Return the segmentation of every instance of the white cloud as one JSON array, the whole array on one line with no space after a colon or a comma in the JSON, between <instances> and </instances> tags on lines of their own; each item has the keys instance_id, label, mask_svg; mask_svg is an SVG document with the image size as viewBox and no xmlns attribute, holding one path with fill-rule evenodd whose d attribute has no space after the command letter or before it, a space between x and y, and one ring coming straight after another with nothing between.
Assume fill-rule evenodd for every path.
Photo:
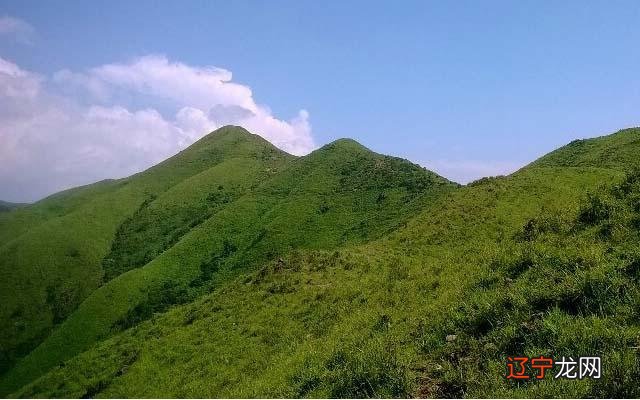
<instances>
[{"instance_id":1,"label":"white cloud","mask_svg":"<svg viewBox=\"0 0 640 400\"><path fill-rule=\"evenodd\" d=\"M206 110L215 105L235 105L255 112L257 107L253 100L251 90L246 86L231 82L232 72L223 69L212 67L197 68L180 63L171 62L164 56L146 56L125 64L111 64L92 69L88 74L91 79L112 87L119 88L191 105L198 108Z\"/></svg>"},{"instance_id":2,"label":"white cloud","mask_svg":"<svg viewBox=\"0 0 640 400\"><path fill-rule=\"evenodd\" d=\"M52 192L101 179L126 176L146 168L174 154L212 130L227 124L241 125L292 154L305 154L315 148L306 111L302 110L289 121L276 118L267 107L257 104L249 87L231 81L231 72L213 67L196 67L170 61L164 56L146 56L124 63L105 65L82 72L60 71L50 79L25 70L0 57L0 200L34 200Z\"/></svg>"},{"instance_id":3,"label":"white cloud","mask_svg":"<svg viewBox=\"0 0 640 400\"><path fill-rule=\"evenodd\" d=\"M15 40L24 44L31 44L36 30L28 23L20 19L6 15L3 16L0 16L0 35L5 35L14 38Z\"/></svg>"},{"instance_id":4,"label":"white cloud","mask_svg":"<svg viewBox=\"0 0 640 400\"><path fill-rule=\"evenodd\" d=\"M465 184L484 177L503 175L507 175L521 168L525 163L520 162L502 161L457 160L434 160L422 163L422 165L429 169L434 171L450 180L460 183Z\"/></svg>"}]
</instances>

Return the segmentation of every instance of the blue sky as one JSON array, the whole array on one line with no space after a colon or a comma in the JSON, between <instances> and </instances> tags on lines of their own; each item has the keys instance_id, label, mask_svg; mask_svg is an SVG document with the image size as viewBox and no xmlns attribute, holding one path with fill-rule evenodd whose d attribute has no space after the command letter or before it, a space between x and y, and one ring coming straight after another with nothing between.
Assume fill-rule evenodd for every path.
<instances>
[{"instance_id":1,"label":"blue sky","mask_svg":"<svg viewBox=\"0 0 640 400\"><path fill-rule=\"evenodd\" d=\"M549 1L371 2L265 1L189 2L125 1L95 2L73 1L55 2L1 1L0 15L24 22L25 27L0 30L0 58L40 79L43 91L83 105L122 106L131 113L150 107L162 113L173 113L180 102L174 98L166 105L161 95L123 89L121 80L117 96L110 95L108 104L80 91L66 91L68 85L55 79L61 70L82 78L93 77L90 70L107 65L125 65L133 69L136 59L151 55L164 57L167 62L198 68L213 66L232 72L234 82L251 89L252 98L273 117L310 136L316 146L340 137L352 137L375 151L404 157L461 182L487 175L509 172L572 139L602 135L640 123L640 3L636 1ZM16 182L4 198L32 200L52 190L100 177L79 174L76 178L48 186L34 181L41 189L33 191ZM308 131L295 125L302 109L308 111ZM121 169L102 169L117 175L145 166L144 162ZM74 175L74 161L59 174ZM310 144L307 137L298 147L300 153ZM157 157L171 150L154 152ZM17 144L13 152L23 151Z\"/></svg>"}]
</instances>

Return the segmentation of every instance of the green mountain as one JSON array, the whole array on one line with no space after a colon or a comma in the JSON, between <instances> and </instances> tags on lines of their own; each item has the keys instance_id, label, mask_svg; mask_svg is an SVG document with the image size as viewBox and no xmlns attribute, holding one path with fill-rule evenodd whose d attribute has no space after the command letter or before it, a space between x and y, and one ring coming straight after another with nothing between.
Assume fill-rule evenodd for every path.
<instances>
[{"instance_id":1,"label":"green mountain","mask_svg":"<svg viewBox=\"0 0 640 400\"><path fill-rule=\"evenodd\" d=\"M28 204L20 203L13 203L0 200L0 213L5 212L7 212L18 208L26 206Z\"/></svg>"},{"instance_id":2,"label":"green mountain","mask_svg":"<svg viewBox=\"0 0 640 400\"><path fill-rule=\"evenodd\" d=\"M107 277L32 351L18 360L0 381L1 394L23 397L639 397L640 295L639 285L640 177L634 156L640 152L640 129L629 129L604 137L571 143L507 177L486 178L461 187L405 161L372 153L353 141L339 140L304 157L270 157L269 173L255 180L213 166L202 179L189 178L139 200L114 228L96 266ZM507 355L563 357L601 355L604 371L602 379L513 382L503 379ZM20 216L39 204L9 213L34 223L22 236L57 218L42 211L36 216ZM65 205L71 214L86 201ZM217 132L203 139L215 144ZM243 158L256 161L256 152ZM112 193L110 188L90 189Z\"/></svg>"},{"instance_id":3,"label":"green mountain","mask_svg":"<svg viewBox=\"0 0 640 400\"><path fill-rule=\"evenodd\" d=\"M283 155L269 144L239 128L228 128L213 133L182 153L180 157L192 160L211 145L212 151L233 140L250 142L253 146L245 148L234 147L220 156L219 162L197 174L192 174L158 194L147 189L148 173L154 173L154 180L162 179L176 168L176 163L169 161L131 179L127 186L144 197L114 231L110 251L104 252L101 264L108 282L96 287L74 313L70 307L64 310L69 317L37 348L8 373L6 382L26 383L51 367L115 332L132 326L173 305L190 301L259 263L298 248L327 249L350 243L357 243L382 235L404 221L424 203L457 186L436 175L406 161L373 153L353 141L339 140L307 156L297 159ZM23 319L14 312L9 317ZM52 307L60 303L55 298Z\"/></svg>"},{"instance_id":4,"label":"green mountain","mask_svg":"<svg viewBox=\"0 0 640 400\"><path fill-rule=\"evenodd\" d=\"M541 158L532 164L535 166L580 167L621 168L636 164L638 155L637 150L640 145L640 137L638 134L638 128L628 128L620 131L614 134L593 139L579 140L575 140L567 145Z\"/></svg>"},{"instance_id":5,"label":"green mountain","mask_svg":"<svg viewBox=\"0 0 640 400\"><path fill-rule=\"evenodd\" d=\"M288 160L290 156L276 149L260 137L236 128L222 128L216 135L204 137L187 150L144 172L125 179L104 181L91 185L58 193L32 205L7 214L0 221L0 272L5 279L0 281L0 344L4 350L1 355L0 372L9 369L16 359L27 354L49 335L53 327L65 320L92 292L102 285L104 274L108 278L116 266L105 259L116 236L124 231L128 221L165 192L179 191L176 201L191 198L198 203L198 190L213 192L218 186L207 182L207 174L225 175L225 180L219 182L241 182L245 186L259 182ZM168 232L172 238L159 240L160 247L166 241L176 241L181 233L180 224L193 224L194 213L211 211L216 206L207 203L207 207L195 211L188 209L175 213L175 230ZM206 184L191 188L188 180ZM180 190L180 183L187 183L188 190ZM242 186L230 186L228 190L242 190ZM166 226L161 222L154 221L154 227Z\"/></svg>"}]
</instances>

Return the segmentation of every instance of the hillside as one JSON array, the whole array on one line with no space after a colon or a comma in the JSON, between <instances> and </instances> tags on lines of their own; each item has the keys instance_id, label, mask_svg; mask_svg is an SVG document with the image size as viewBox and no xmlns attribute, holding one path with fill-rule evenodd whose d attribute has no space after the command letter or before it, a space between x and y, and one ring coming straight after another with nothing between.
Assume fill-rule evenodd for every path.
<instances>
[{"instance_id":1,"label":"hillside","mask_svg":"<svg viewBox=\"0 0 640 400\"><path fill-rule=\"evenodd\" d=\"M634 129L565 146L509 176L483 179L460 188L406 161L374 154L353 141L341 140L285 164L282 169L210 215L163 252L142 267L144 248L124 234L115 234L111 254L131 248L136 250L119 260L141 260L91 294L46 341L1 379L2 391L20 397L354 397L638 397L640 331L638 269L640 177L633 154L640 152L640 130ZM561 356L602 355L606 373L602 380L549 380L516 384L502 378L507 354ZM134 231L147 225L135 219L154 215L142 206L118 232Z\"/></svg>"},{"instance_id":2,"label":"hillside","mask_svg":"<svg viewBox=\"0 0 640 400\"><path fill-rule=\"evenodd\" d=\"M329 249L374 239L402 224L417 209L457 186L428 171L400 159L379 155L350 140L339 140L303 157L290 161L280 170L270 167L271 176L258 184L228 181L230 170L216 166L173 187L164 194L144 202L116 231L112 245L102 264L110 280L94 292L44 342L6 375L2 387L24 383L110 334L133 326L174 305L191 301L262 262L284 255L294 249ZM233 171L249 171L235 164ZM185 234L180 240L175 240L176 232Z\"/></svg>"},{"instance_id":3,"label":"hillside","mask_svg":"<svg viewBox=\"0 0 640 400\"><path fill-rule=\"evenodd\" d=\"M638 161L638 154L637 150L640 145L640 128L627 128L619 131L611 135L590 139L575 140L563 147L546 155L532 164L534 166L577 167L585 167L618 168L636 164Z\"/></svg>"},{"instance_id":4,"label":"hillside","mask_svg":"<svg viewBox=\"0 0 640 400\"><path fill-rule=\"evenodd\" d=\"M104 181L56 194L27 207L4 214L0 224L0 272L4 278L0 283L0 296L3 306L0 310L0 345L5 349L0 360L0 372L9 369L16 359L27 354L47 337L53 327L66 319L82 301L103 283L105 257L112 246L113 239L130 219L164 193L189 179L205 175L213 168L234 186L238 185L238 190L261 181L280 165L293 157L278 150L263 139L240 128L228 127L219 130L205 137L183 152L144 172L125 179ZM194 195L190 192L213 190L208 181L199 186L189 185L191 191L179 191L174 197L178 203L182 196ZM174 242L180 236L180 224L191 224L191 219L175 221L177 231L171 231ZM209 208L195 210L206 214Z\"/></svg>"}]
</instances>

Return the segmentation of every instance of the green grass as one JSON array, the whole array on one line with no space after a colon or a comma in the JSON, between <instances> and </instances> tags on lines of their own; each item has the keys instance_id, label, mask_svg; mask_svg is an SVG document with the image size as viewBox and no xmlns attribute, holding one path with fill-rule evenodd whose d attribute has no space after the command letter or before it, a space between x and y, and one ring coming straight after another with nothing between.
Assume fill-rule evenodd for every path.
<instances>
[{"instance_id":1,"label":"green grass","mask_svg":"<svg viewBox=\"0 0 640 400\"><path fill-rule=\"evenodd\" d=\"M579 167L618 168L622 165L631 166L638 163L638 155L637 150L640 145L640 128L631 128L618 131L614 134L592 139L575 140L563 147L546 155L533 163L534 166Z\"/></svg>"},{"instance_id":2,"label":"green grass","mask_svg":"<svg viewBox=\"0 0 640 400\"><path fill-rule=\"evenodd\" d=\"M640 338L640 303L638 236L640 232L640 209L638 201L640 197L639 172L633 172L619 184L584 197L579 208L559 213L545 213L530 220L519 231L510 245L503 248L490 263L476 289L439 324L441 332L454 332L459 338L453 343L441 343L429 351L428 357L432 363L440 363L441 369L430 371L432 379L442 387L456 388L471 397L495 396L500 397L611 397L638 398L640 390L636 380L640 370L637 348ZM514 354L532 356L545 355L555 357L577 355L602 356L605 370L602 380L562 381L546 380L540 384L518 385L500 378L506 356ZM434 342L438 334L429 333L427 337Z\"/></svg>"},{"instance_id":3,"label":"green grass","mask_svg":"<svg viewBox=\"0 0 640 400\"><path fill-rule=\"evenodd\" d=\"M457 186L436 175L406 161L373 153L353 141L339 140L305 157L291 161L280 170L272 165L266 168L272 176L263 176L264 165L254 171L245 165L227 161L187 180L158 197L145 202L120 226L110 252L103 261L106 271L113 279L95 291L36 349L7 374L3 383L7 387L24 383L118 330L132 326L173 305L191 301L261 262L282 256L294 249L328 249L379 237L397 227L428 202ZM228 200L207 205L207 198L221 193ZM187 233L178 240L171 239L176 231ZM194 213L199 223L192 224ZM256 186L256 177L264 182Z\"/></svg>"},{"instance_id":4,"label":"green grass","mask_svg":"<svg viewBox=\"0 0 640 400\"><path fill-rule=\"evenodd\" d=\"M352 141L340 140L308 156L282 163L270 177L253 186L221 185L234 191L205 200L219 189L215 182L231 172L213 169L201 175L202 183L174 187L186 200L166 192L136 207L117 229L110 253L119 266L108 283L93 292L43 343L1 379L2 393L27 397L638 397L640 327L638 274L640 215L639 173L626 174L640 149L638 129L563 147L509 177L488 178L457 189L439 177L401 160L373 154ZM605 374L601 381L543 380L514 386L503 378L507 354L562 356L602 355ZM149 246L126 233L138 231L148 238ZM148 227L159 216L170 219L158 227ZM206 216L193 227L194 215Z\"/></svg>"},{"instance_id":5,"label":"green grass","mask_svg":"<svg viewBox=\"0 0 640 400\"><path fill-rule=\"evenodd\" d=\"M245 167L249 164L269 166L275 162L271 157L265 162L259 156L266 154L276 159L292 159L262 139L239 128L229 127L221 130L200 140L187 150L144 172L125 179L99 182L95 184L58 193L28 207L0 214L0 272L4 278L0 282L0 344L3 349L0 361L0 372L4 372L14 364L17 359L27 354L46 338L55 326L66 319L86 297L102 285L104 258L112 247L113 239L127 221L152 198L164 199L163 194L181 183L229 160L245 157L248 162L242 165L234 164L230 166ZM242 170L236 180L244 182L247 172ZM261 176L253 176L255 183Z\"/></svg>"},{"instance_id":6,"label":"green grass","mask_svg":"<svg viewBox=\"0 0 640 400\"><path fill-rule=\"evenodd\" d=\"M423 213L395 235L357 248L349 247L337 252L295 252L279 261L268 263L260 271L242 276L230 284L191 304L175 308L110 339L73 359L16 395L25 396L81 397L88 394L109 397L182 397L350 397L407 396L421 394L456 396L466 393L465 382L451 382L449 375L441 376L431 370L446 350L446 334L457 334L462 338L457 321L458 315L472 319L474 314L458 311L466 296L486 280L487 270L504 251L489 236L483 242L472 239L486 228L481 225L469 232L460 230L447 242L430 245L418 244L421 239L431 243L443 230L448 232L462 211L470 219L482 218L504 229L504 241L508 241L521 229L514 220L504 221L519 204L513 204L515 190L523 197L540 198L537 211L533 204L523 217L535 218L542 204L551 209L559 196L579 192L613 176L600 170L580 170L562 175L553 171L528 171L487 184L463 189L429 205ZM500 216L492 215L495 209L504 209ZM549 191L553 187L561 187L563 191ZM492 395L488 387L481 395ZM430 212L440 210L436 217Z\"/></svg>"},{"instance_id":7,"label":"green grass","mask_svg":"<svg viewBox=\"0 0 640 400\"><path fill-rule=\"evenodd\" d=\"M276 153L277 149L270 149L258 158L252 154L243 157L231 158L185 180L174 186L160 196L149 197L138 210L120 225L116 234L109 253L104 257L103 264L105 272L105 280L110 280L128 270L144 266L173 245L188 232L253 189L262 181L277 173L291 159Z\"/></svg>"},{"instance_id":8,"label":"green grass","mask_svg":"<svg viewBox=\"0 0 640 400\"><path fill-rule=\"evenodd\" d=\"M4 212L0 213L0 244L3 244L20 236L24 233L48 220L58 217L61 217L77 209L94 197L111 189L114 182L113 180L107 180L90 185L76 188L60 192L38 202L18 208L14 208L8 212Z\"/></svg>"}]
</instances>

